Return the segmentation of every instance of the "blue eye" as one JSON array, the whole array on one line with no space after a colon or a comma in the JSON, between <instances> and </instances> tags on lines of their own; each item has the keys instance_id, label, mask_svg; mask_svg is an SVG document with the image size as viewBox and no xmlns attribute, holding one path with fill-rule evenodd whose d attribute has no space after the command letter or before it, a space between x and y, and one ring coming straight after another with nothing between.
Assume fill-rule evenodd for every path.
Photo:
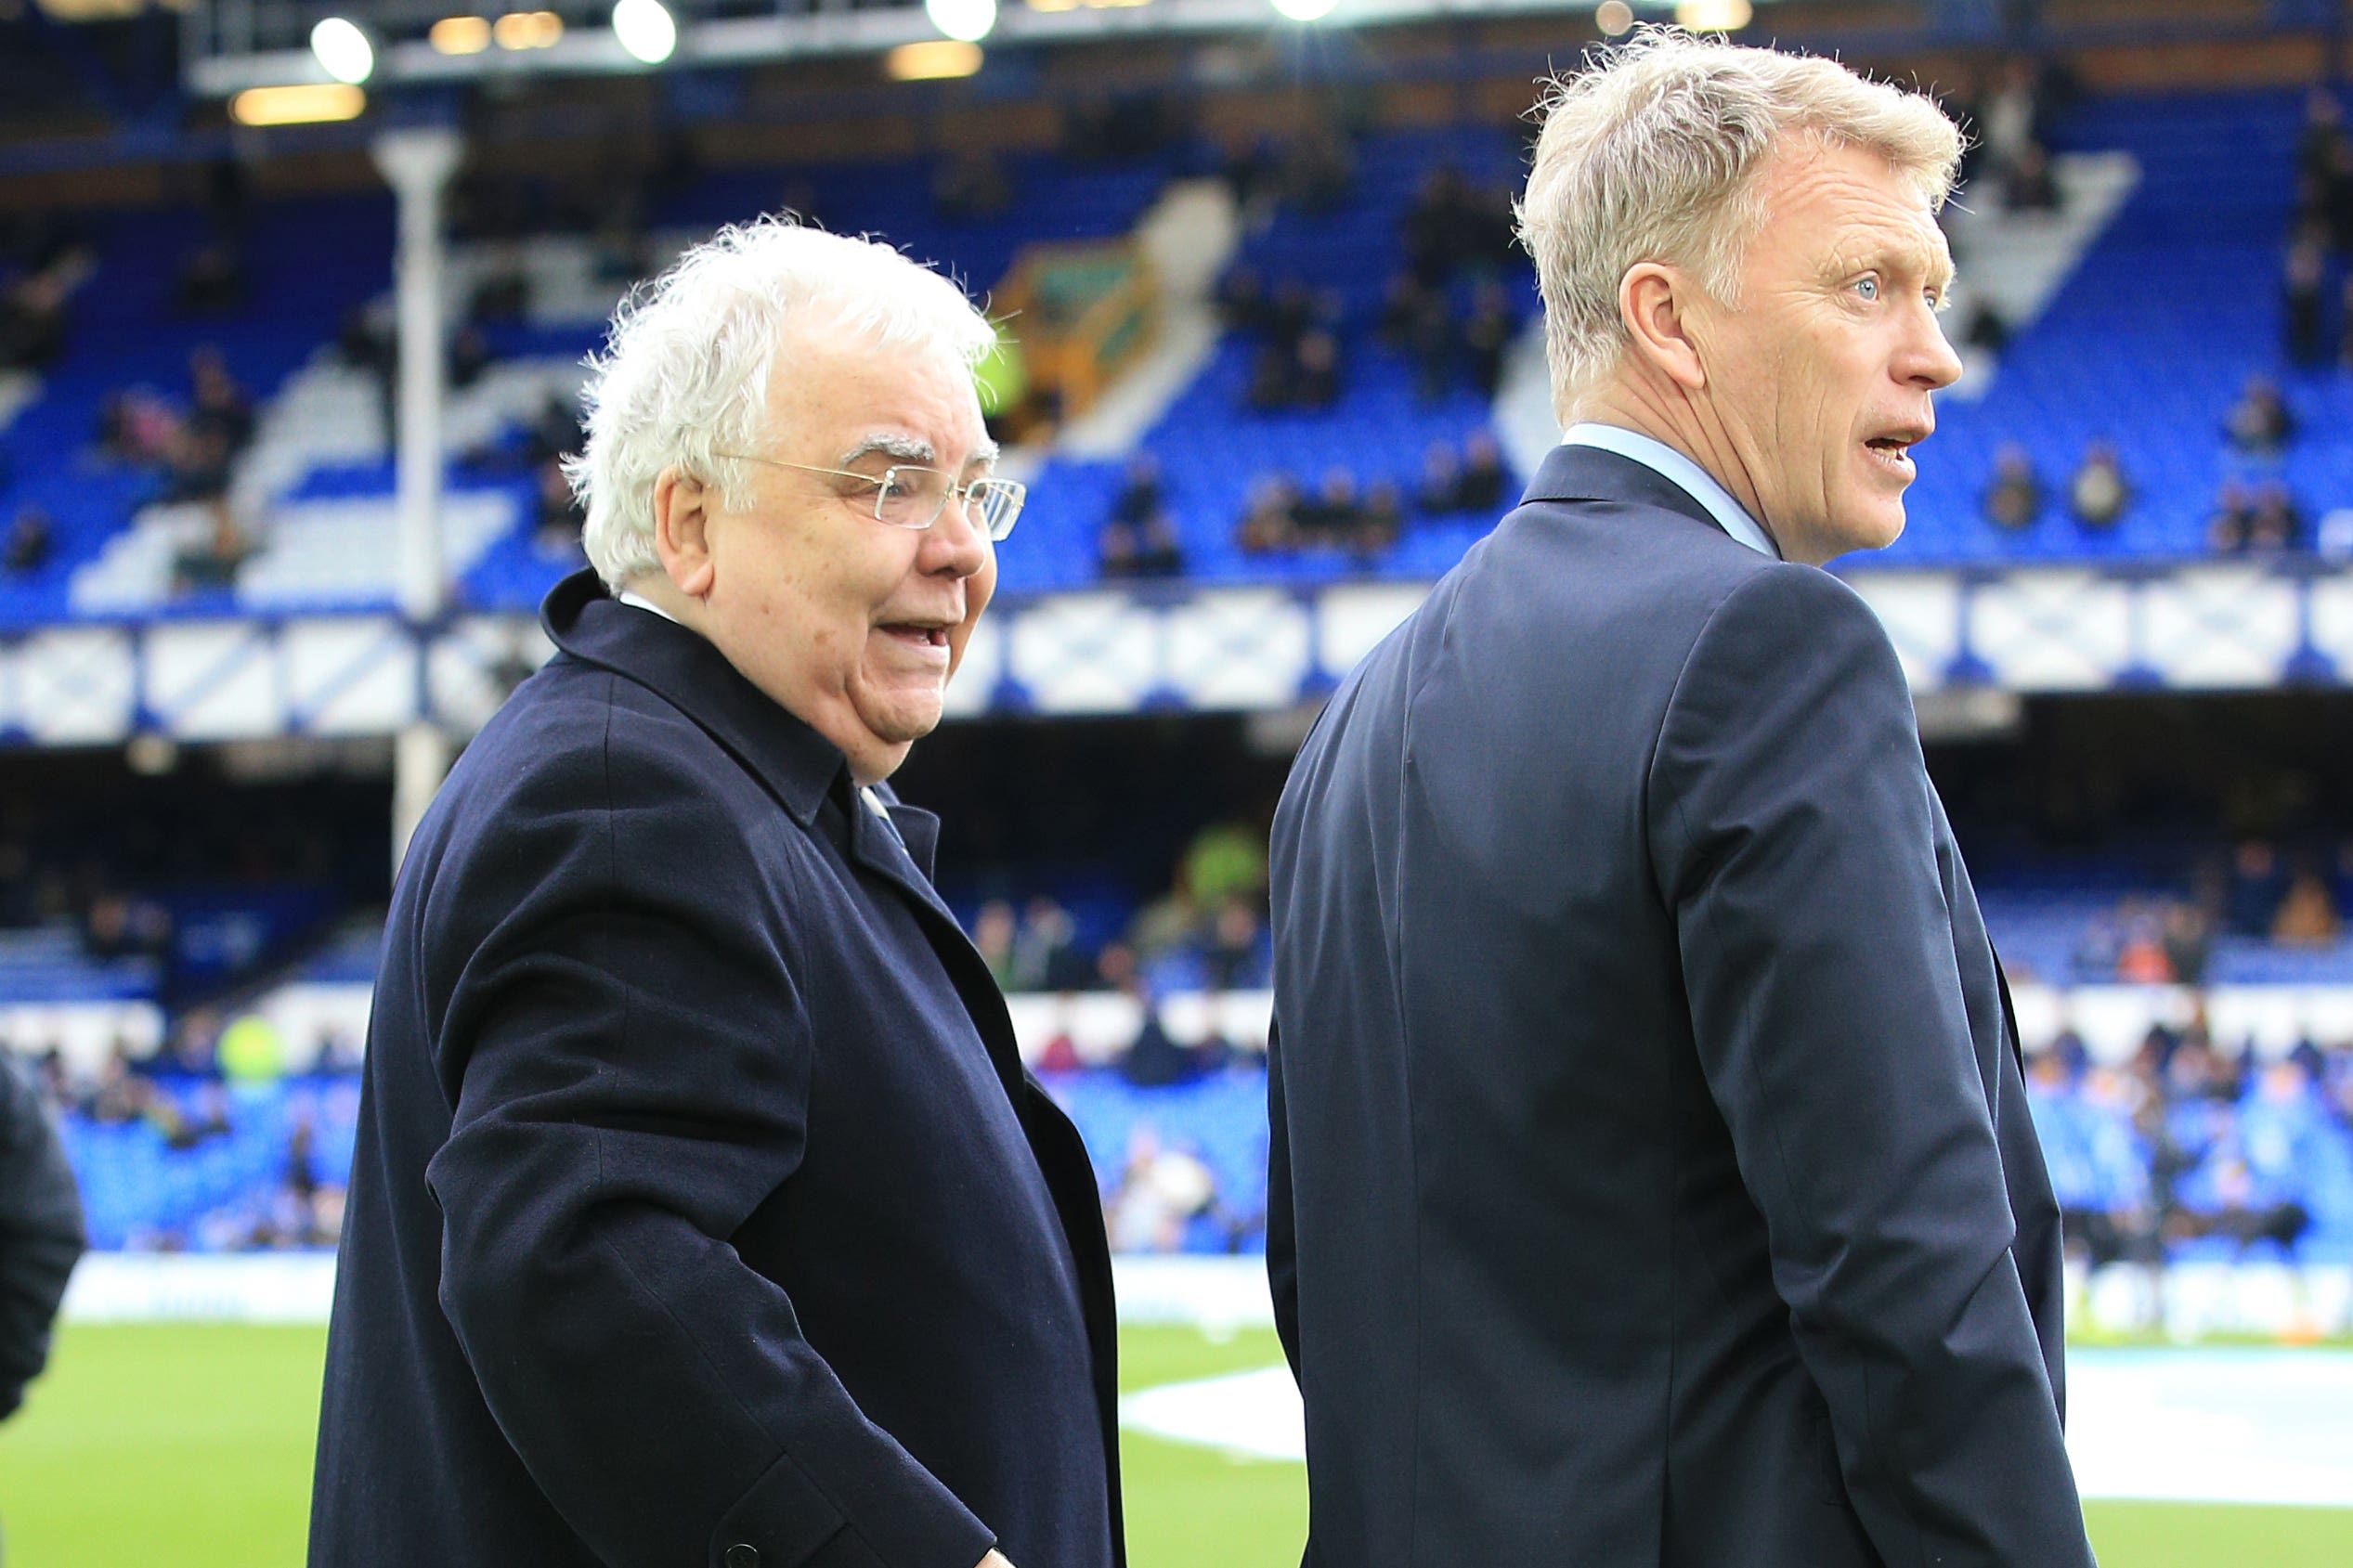
<instances>
[{"instance_id":1,"label":"blue eye","mask_svg":"<svg viewBox=\"0 0 2353 1568\"><path fill-rule=\"evenodd\" d=\"M1866 277L1857 280L1853 286L1866 299L1876 302L1879 296L1879 283L1877 277Z\"/></svg>"}]
</instances>

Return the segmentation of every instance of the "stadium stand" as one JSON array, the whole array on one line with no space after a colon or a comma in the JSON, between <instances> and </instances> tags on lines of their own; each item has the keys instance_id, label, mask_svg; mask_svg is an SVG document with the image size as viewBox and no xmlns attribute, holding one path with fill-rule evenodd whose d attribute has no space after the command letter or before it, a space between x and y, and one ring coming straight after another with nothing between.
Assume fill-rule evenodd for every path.
<instances>
[{"instance_id":1,"label":"stadium stand","mask_svg":"<svg viewBox=\"0 0 2353 1568\"><path fill-rule=\"evenodd\" d=\"M2346 372L2283 366L2276 299L2295 189L2302 101L2276 93L2087 100L2049 123L2060 217L1963 223L1970 253L2016 312L1995 374L1947 403L1892 567L2180 562L2209 554L2208 516L2224 480L2282 481L2310 512L2353 495ZM55 520L50 559L0 583L0 626L386 605L394 580L383 372L352 337L389 284L390 204L356 198L253 204L240 244L246 303L192 315L177 296L211 220L197 209L112 214L89 226L94 256L62 355L34 381L14 379L0 519L32 506ZM47 1065L102 1246L214 1250L326 1244L357 1110L350 1078L378 929L358 894L282 880L203 895L172 885L170 952L96 952L84 912L0 933L0 1030ZM1139 454L1150 460L1190 584L1433 577L1492 525L1492 509L1424 512L1375 546L1249 550L1236 529L1258 486L1280 475L1309 490L1332 470L1412 494L1435 443L1459 447L1502 421L1476 375L1432 376L1390 314L1396 278L1415 266L1415 204L1449 173L1474 193L1512 187L1522 152L1516 129L1486 125L1366 132L1314 190L1268 195L1256 174L1228 167L1244 230L1229 273L1272 292L1297 283L1337 353L1327 407L1254 408L1266 343L1260 325L1236 320L1124 451L1046 457L1018 538L1020 595L1098 585L1102 530ZM1012 200L941 201L948 163L935 160L699 173L650 202L622 260L601 230L478 235L457 248L448 288L473 317L470 363L447 413L449 547L464 607L526 613L574 558L539 528L550 407L565 409L622 282L688 236L787 203L943 261L985 292L1032 242L1127 234L1172 182L1218 166L1198 143L1118 162L1025 152L995 169ZM1208 1021L1262 993L1266 943L1256 895L1191 897L1102 866L950 878L949 897L1024 1007L1030 1044L1086 1134L1115 1225L1130 1246L1246 1251L1264 1238L1264 1079L1250 1030ZM2353 1043L2309 1041L2274 1068L2170 1015L2086 1058L2057 1013L2040 1026L2036 1116L2063 1189L2105 1262L2251 1253L2320 1263L2353 1257ZM2014 969L2055 988L2174 981L2290 991L2353 979L2353 942L2335 931L2274 940L2283 879L2256 922L2206 896L2214 842L1982 855L1975 863L1987 918ZM174 564L203 542L205 511L160 503L167 475L95 451L110 395L143 385L181 405L192 354L215 343L256 403L255 434L228 487L263 522L230 581L187 589ZM1433 275L1455 322L1501 291L1516 337L1535 306L1527 263L1496 245ZM2112 442L2132 494L2113 529L2088 533L2062 515L2066 477L2097 440ZM2299 431L2276 457L2239 452L2223 425L2253 372L2276 374ZM1982 497L2004 446L2019 447L2041 479L2041 513L2022 529L1988 522ZM245 955L188 994L234 1004L224 1015L175 1000L197 950ZM225 1037L253 1017L272 1031L267 1063L235 1066ZM2333 910L2353 907L2346 868L2325 865Z\"/></svg>"}]
</instances>

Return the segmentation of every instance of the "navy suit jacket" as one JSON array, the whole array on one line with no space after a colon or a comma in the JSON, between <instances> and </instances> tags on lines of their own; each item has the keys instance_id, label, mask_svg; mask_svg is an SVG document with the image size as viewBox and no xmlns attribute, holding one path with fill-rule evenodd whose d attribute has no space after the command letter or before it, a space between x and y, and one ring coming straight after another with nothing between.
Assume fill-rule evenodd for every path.
<instances>
[{"instance_id":1,"label":"navy suit jacket","mask_svg":"<svg viewBox=\"0 0 2353 1568\"><path fill-rule=\"evenodd\" d=\"M1680 487L1622 456L1566 446L1550 455L1524 500L1342 684L1296 759L1272 833L1276 1023L1272 1055L1269 1262L1280 1328L1305 1397L1312 1528L1306 1562L1324 1567L2065 1568L2091 1562L2061 1432L2061 1274L2056 1209L2031 1122L1999 972L1948 824L1925 771L1904 676L1873 613L1832 575L1765 557L1729 538Z\"/></svg>"},{"instance_id":2,"label":"navy suit jacket","mask_svg":"<svg viewBox=\"0 0 2353 1568\"><path fill-rule=\"evenodd\" d=\"M972 1568L994 1542L1021 1568L1111 1568L1121 1562L1111 1275L1095 1181L1076 1131L1021 1069L1002 997L928 880L936 820L895 804L889 823L858 797L839 751L766 698L696 633L609 599L585 572L551 594L544 620L560 649L469 745L414 837L396 884L380 968L328 1354L310 1541L314 1567Z\"/></svg>"}]
</instances>

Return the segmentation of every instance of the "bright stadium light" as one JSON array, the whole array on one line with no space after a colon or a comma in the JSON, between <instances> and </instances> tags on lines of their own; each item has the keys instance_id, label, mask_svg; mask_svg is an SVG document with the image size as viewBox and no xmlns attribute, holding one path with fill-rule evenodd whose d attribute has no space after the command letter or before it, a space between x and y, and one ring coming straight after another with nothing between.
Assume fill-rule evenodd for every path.
<instances>
[{"instance_id":1,"label":"bright stadium light","mask_svg":"<svg viewBox=\"0 0 2353 1568\"><path fill-rule=\"evenodd\" d=\"M373 72L375 48L366 33L353 20L333 15L317 23L309 36L312 51L321 68L336 81L353 85L364 84Z\"/></svg>"},{"instance_id":2,"label":"bright stadium light","mask_svg":"<svg viewBox=\"0 0 2353 1568\"><path fill-rule=\"evenodd\" d=\"M934 26L948 38L968 43L977 43L985 38L994 28L997 13L996 0L926 0L926 12Z\"/></svg>"},{"instance_id":3,"label":"bright stadium light","mask_svg":"<svg viewBox=\"0 0 2353 1568\"><path fill-rule=\"evenodd\" d=\"M1606 35L1613 38L1621 36L1632 28L1635 19L1631 5L1625 0L1604 0L1595 12L1596 26Z\"/></svg>"},{"instance_id":4,"label":"bright stadium light","mask_svg":"<svg viewBox=\"0 0 2353 1568\"><path fill-rule=\"evenodd\" d=\"M677 26L671 14L659 0L618 0L612 13L611 27L621 46L630 57L646 65L659 65L670 58L677 45Z\"/></svg>"},{"instance_id":5,"label":"bright stadium light","mask_svg":"<svg viewBox=\"0 0 2353 1568\"><path fill-rule=\"evenodd\" d=\"M231 100L228 112L239 124L263 126L340 122L356 119L366 110L366 94L356 85L340 83L255 87L238 93Z\"/></svg>"},{"instance_id":6,"label":"bright stadium light","mask_svg":"<svg viewBox=\"0 0 2353 1568\"><path fill-rule=\"evenodd\" d=\"M940 39L905 44L892 48L884 57L885 74L893 81L919 81L961 78L977 73L983 62L983 51L975 44L958 40Z\"/></svg>"},{"instance_id":7,"label":"bright stadium light","mask_svg":"<svg viewBox=\"0 0 2353 1568\"><path fill-rule=\"evenodd\" d=\"M1678 25L1694 32L1736 32L1748 26L1753 19L1752 0L1680 0L1675 9Z\"/></svg>"},{"instance_id":8,"label":"bright stadium light","mask_svg":"<svg viewBox=\"0 0 2353 1568\"><path fill-rule=\"evenodd\" d=\"M1270 0L1278 13L1289 19L1301 22L1312 22L1328 15L1334 7L1335 0Z\"/></svg>"},{"instance_id":9,"label":"bright stadium light","mask_svg":"<svg viewBox=\"0 0 2353 1568\"><path fill-rule=\"evenodd\" d=\"M486 17L469 14L444 18L433 24L428 32L428 42L436 51L446 56L468 56L481 53L490 46L492 36L491 21Z\"/></svg>"}]
</instances>

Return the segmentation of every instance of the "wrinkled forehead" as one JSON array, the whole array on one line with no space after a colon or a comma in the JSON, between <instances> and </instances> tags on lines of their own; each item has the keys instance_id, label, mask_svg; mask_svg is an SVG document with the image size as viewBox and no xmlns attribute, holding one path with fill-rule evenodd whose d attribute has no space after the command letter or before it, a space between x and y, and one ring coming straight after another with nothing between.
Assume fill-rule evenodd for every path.
<instances>
[{"instance_id":1,"label":"wrinkled forehead","mask_svg":"<svg viewBox=\"0 0 2353 1568\"><path fill-rule=\"evenodd\" d=\"M1844 276L1875 269L1919 279L1939 289L1950 284L1953 274L1952 257L1926 184L1873 149L1834 142L1794 149L1765 173L1762 194L1767 216L1760 246L1778 240L1777 249L1818 271Z\"/></svg>"},{"instance_id":2,"label":"wrinkled forehead","mask_svg":"<svg viewBox=\"0 0 2353 1568\"><path fill-rule=\"evenodd\" d=\"M820 325L786 329L769 369L770 428L777 440L795 448L797 460L823 466L850 467L854 460L881 458L958 471L993 460L997 449L983 427L973 374L958 355L947 347L883 343L865 333Z\"/></svg>"}]
</instances>

